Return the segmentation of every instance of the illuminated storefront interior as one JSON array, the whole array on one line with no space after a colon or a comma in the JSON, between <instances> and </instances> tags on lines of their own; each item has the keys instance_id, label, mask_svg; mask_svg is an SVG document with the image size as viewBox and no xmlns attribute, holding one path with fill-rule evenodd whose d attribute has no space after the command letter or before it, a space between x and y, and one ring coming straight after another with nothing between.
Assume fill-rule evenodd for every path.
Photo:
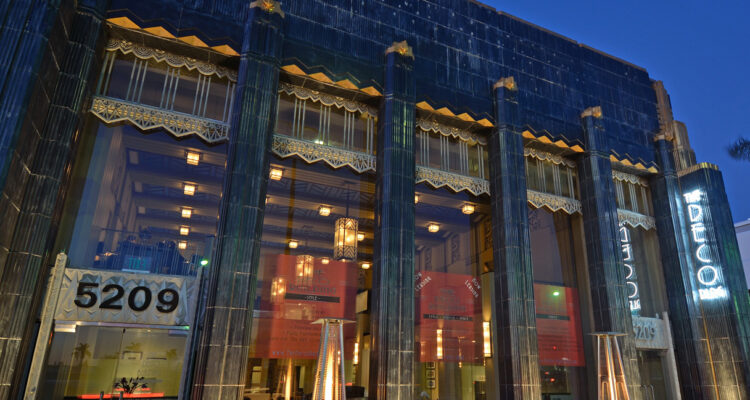
<instances>
[{"instance_id":1,"label":"illuminated storefront interior","mask_svg":"<svg viewBox=\"0 0 750 400\"><path fill-rule=\"evenodd\" d=\"M70 152L36 158L65 165L57 178L61 187L23 189L44 199L50 233L16 231L13 241L35 237L40 255L8 272L40 264L39 280L11 288L38 302L26 322L9 317L28 352L9 365L26 367L23 378L0 364L0 400L6 374L26 383L27 398L66 399L129 398L223 398L265 400L399 398L481 400L510 397L561 400L596 399L602 364L618 366L616 384L642 399L674 398L694 381L701 387L727 387L727 398L743 398L742 364L750 348L734 340L750 330L750 317L737 276L720 174L713 166L692 163L684 129L672 119L665 90L640 69L473 2L453 1L461 7L409 10L399 2L364 0L348 11L324 2L264 0L181 7L179 23L166 22L161 5L132 9L121 0L113 0L96 43L89 43L92 69L65 75L90 76L80 88L82 105L56 105L80 110L81 121L69 134ZM621 359L602 362L598 337L616 341ZM332 27L324 15L361 29L366 39ZM20 260L32 253L15 249L9 259ZM38 145L25 138L21 150ZM39 209L28 205L22 213L35 214ZM46 137L42 147L57 143Z\"/></svg>"}]
</instances>

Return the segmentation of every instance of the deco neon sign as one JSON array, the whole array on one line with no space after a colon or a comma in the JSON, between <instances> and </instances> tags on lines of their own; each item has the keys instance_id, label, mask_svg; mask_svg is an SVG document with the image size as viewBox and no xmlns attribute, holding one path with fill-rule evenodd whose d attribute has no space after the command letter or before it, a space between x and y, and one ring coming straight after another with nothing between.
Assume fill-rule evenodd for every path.
<instances>
[{"instance_id":1,"label":"deco neon sign","mask_svg":"<svg viewBox=\"0 0 750 400\"><path fill-rule=\"evenodd\" d=\"M683 194L687 207L688 218L690 223L690 240L693 245L694 249L693 253L697 262L696 278L700 285L699 290L699 298L703 300L709 300L727 297L727 290L723 287L720 268L714 261L714 256L706 236L707 227L706 223L711 221L704 220L704 208L701 202L703 192L697 189L690 192Z\"/></svg>"},{"instance_id":2,"label":"deco neon sign","mask_svg":"<svg viewBox=\"0 0 750 400\"><path fill-rule=\"evenodd\" d=\"M639 290L637 282L637 276L633 264L634 263L633 248L631 241L631 235L629 229L624 225L620 225L620 236L623 259L626 270L626 283L628 287L628 299L631 312L632 313L637 315L641 308L641 304L639 296Z\"/></svg>"}]
</instances>

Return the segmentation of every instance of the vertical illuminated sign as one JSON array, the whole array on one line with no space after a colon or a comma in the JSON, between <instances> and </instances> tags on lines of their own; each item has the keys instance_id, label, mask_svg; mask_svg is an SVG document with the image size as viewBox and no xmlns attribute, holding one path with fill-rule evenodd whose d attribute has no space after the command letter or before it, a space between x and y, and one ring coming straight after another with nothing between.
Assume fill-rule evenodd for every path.
<instances>
[{"instance_id":1,"label":"vertical illuminated sign","mask_svg":"<svg viewBox=\"0 0 750 400\"><path fill-rule=\"evenodd\" d=\"M633 266L635 261L634 258L630 230L623 224L620 225L620 236L622 253L625 269L626 267L626 280L629 305L632 314L638 315L641 305L639 295L639 288L637 282L637 275Z\"/></svg>"},{"instance_id":2,"label":"vertical illuminated sign","mask_svg":"<svg viewBox=\"0 0 750 400\"><path fill-rule=\"evenodd\" d=\"M707 300L722 298L727 297L727 292L722 283L721 270L714 255L716 252L712 251L710 243L707 240L706 232L710 221L705 220L704 208L702 202L703 192L697 189L683 195L687 206L687 211L690 228L690 239L693 250L692 253L696 262L696 278L699 284L698 290L700 299Z\"/></svg>"}]
</instances>

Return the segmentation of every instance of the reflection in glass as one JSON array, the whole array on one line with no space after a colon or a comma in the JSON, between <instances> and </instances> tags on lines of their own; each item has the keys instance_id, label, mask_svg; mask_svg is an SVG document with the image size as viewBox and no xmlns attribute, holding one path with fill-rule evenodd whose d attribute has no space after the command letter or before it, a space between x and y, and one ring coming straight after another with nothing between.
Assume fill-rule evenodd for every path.
<instances>
[{"instance_id":1,"label":"reflection in glass","mask_svg":"<svg viewBox=\"0 0 750 400\"><path fill-rule=\"evenodd\" d=\"M453 193L445 189L434 190L420 183L416 188L420 199L416 206L415 259L415 324L417 360L417 392L421 398L438 399L485 399L485 356L492 356L486 342L490 318L489 292L492 265L491 222L489 215L489 197L475 197L464 193ZM472 214L464 211L467 203L474 207Z\"/></svg>"},{"instance_id":2,"label":"reflection in glass","mask_svg":"<svg viewBox=\"0 0 750 400\"><path fill-rule=\"evenodd\" d=\"M553 213L543 209L529 210L529 223L534 281L537 333L543 399L559 398L586 399L585 364L577 274L577 268L583 268L580 262L583 258L573 242L573 217L560 212Z\"/></svg>"},{"instance_id":3,"label":"reflection in glass","mask_svg":"<svg viewBox=\"0 0 750 400\"><path fill-rule=\"evenodd\" d=\"M100 391L104 393L106 398L118 398L121 391L134 396L148 396L162 398L175 398L178 394L188 330L147 329L89 326L74 326L73 331L55 331L51 345L39 398L55 400L83 398L99 398Z\"/></svg>"},{"instance_id":4,"label":"reflection in glass","mask_svg":"<svg viewBox=\"0 0 750 400\"><path fill-rule=\"evenodd\" d=\"M244 397L252 399L301 399L312 395L321 339L321 327L312 323L323 318L347 319L356 322L343 325L343 353L341 357L348 397L363 396L369 377L369 313L367 300L371 286L371 271L364 266L372 263L374 223L374 174L358 174L345 167L335 170L322 163L309 164L294 157L284 159L276 158L270 161L284 170L283 178L269 182L261 244L261 256L254 307L255 325L260 329L253 329ZM358 233L364 233L362 240L358 240Z\"/></svg>"},{"instance_id":5,"label":"reflection in glass","mask_svg":"<svg viewBox=\"0 0 750 400\"><path fill-rule=\"evenodd\" d=\"M209 258L216 232L225 162L226 145L208 146L196 138L178 140L163 132L145 134L128 125L109 127L102 123L94 122L95 129L82 138L81 151L73 172L72 185L61 226L58 248L66 250L69 255L71 266L145 273L194 275L201 260ZM185 157L189 153L200 154L200 162L196 163Z\"/></svg>"}]
</instances>

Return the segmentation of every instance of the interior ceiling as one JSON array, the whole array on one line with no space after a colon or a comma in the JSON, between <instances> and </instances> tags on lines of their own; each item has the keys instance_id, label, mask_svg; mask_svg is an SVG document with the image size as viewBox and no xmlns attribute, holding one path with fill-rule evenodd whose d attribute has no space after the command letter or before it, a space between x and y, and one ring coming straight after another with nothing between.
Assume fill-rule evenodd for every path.
<instances>
[{"instance_id":1,"label":"interior ceiling","mask_svg":"<svg viewBox=\"0 0 750 400\"><path fill-rule=\"evenodd\" d=\"M124 146L128 152L128 173L133 182L133 200L139 211L136 224L154 234L158 232L177 232L182 225L191 227L190 237L215 235L225 163L225 153L204 148L187 148L201 154L200 165L188 167L185 160L187 149L178 142L164 142L157 145L144 136L124 135ZM359 243L362 254L371 254L374 230L374 217L375 187L373 174L352 174L348 177L320 163L308 164L300 160L278 160L272 165L284 168L284 177L279 181L269 180L266 210L264 242L285 246L290 238L309 242L308 247L330 248L333 242L334 220L347 215L358 220L360 232L365 233L366 239ZM422 245L442 243L448 234L466 230L470 223L476 223L489 213L489 201L487 196L476 197L465 193L454 193L446 189L433 189L421 184L416 186L419 201L416 207L417 239ZM466 216L461 213L461 205L471 203L477 208L474 215ZM185 183L196 184L195 196L185 196L182 189ZM321 217L317 211L322 204L332 207L331 216ZM429 233L426 228L428 222L436 222L442 227L439 233ZM181 207L189 207L193 212L190 219L181 217Z\"/></svg>"}]
</instances>

